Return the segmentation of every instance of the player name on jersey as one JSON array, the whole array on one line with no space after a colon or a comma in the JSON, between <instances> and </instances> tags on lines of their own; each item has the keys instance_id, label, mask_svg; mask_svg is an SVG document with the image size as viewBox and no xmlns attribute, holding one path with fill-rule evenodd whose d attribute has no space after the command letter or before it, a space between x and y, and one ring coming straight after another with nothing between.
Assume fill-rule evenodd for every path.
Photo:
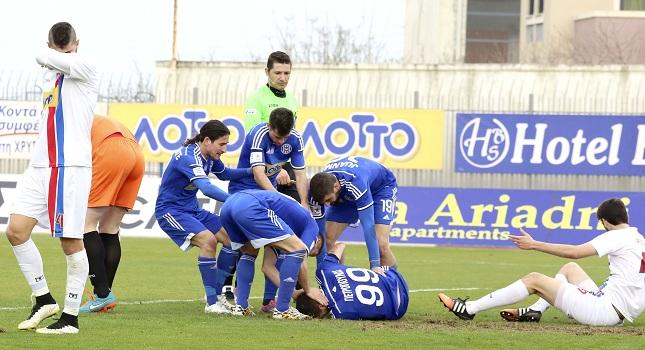
<instances>
[{"instance_id":1,"label":"player name on jersey","mask_svg":"<svg viewBox=\"0 0 645 350\"><path fill-rule=\"evenodd\" d=\"M345 274L344 271L339 269L340 270L333 270L332 272L335 277L343 295L343 299L347 302L354 301L354 294Z\"/></svg>"}]
</instances>

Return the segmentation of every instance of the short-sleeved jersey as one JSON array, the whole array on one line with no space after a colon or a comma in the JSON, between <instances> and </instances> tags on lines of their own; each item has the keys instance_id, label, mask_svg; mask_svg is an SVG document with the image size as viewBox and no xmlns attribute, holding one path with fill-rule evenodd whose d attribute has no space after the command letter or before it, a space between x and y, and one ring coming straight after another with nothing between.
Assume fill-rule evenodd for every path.
<instances>
[{"instance_id":1,"label":"short-sleeved jersey","mask_svg":"<svg viewBox=\"0 0 645 350\"><path fill-rule=\"evenodd\" d=\"M341 189L339 196L340 201L355 203L357 210L362 210L373 205L373 199L372 194L387 186L396 186L396 179L393 173L381 164L367 158L352 156L334 159L326 165L323 171L332 174L338 179ZM317 206L314 217L317 219L324 217L324 206Z\"/></svg>"},{"instance_id":2,"label":"short-sleeved jersey","mask_svg":"<svg viewBox=\"0 0 645 350\"><path fill-rule=\"evenodd\" d=\"M98 94L98 76L95 66L82 56L76 53L62 53L52 49L48 49L37 57L37 61L46 68L43 77L43 109L41 113L42 121L38 137L35 146L31 166L35 167L92 166L90 133Z\"/></svg>"},{"instance_id":3,"label":"short-sleeved jersey","mask_svg":"<svg viewBox=\"0 0 645 350\"><path fill-rule=\"evenodd\" d=\"M304 208L296 201L292 198L279 192L260 190L242 190L232 195L224 204L222 210L223 221L230 219L224 216L231 215L238 225L247 228L255 228L259 227L258 223L264 220L271 220L273 216L277 216L289 226L295 235L299 237L308 249L311 249L318 236L318 226L308 210ZM253 217L248 219L248 226L245 217L244 212L246 208L257 207L257 206L271 210L274 213L268 217L259 216ZM254 232L260 236L262 232Z\"/></svg>"},{"instance_id":4,"label":"short-sleeved jersey","mask_svg":"<svg viewBox=\"0 0 645 350\"><path fill-rule=\"evenodd\" d=\"M304 169L305 164L303 155L304 145L302 138L296 130L292 129L290 134L287 139L282 145L278 145L273 142L269 135L269 129L267 124L257 124L246 136L241 151L237 167L240 168L246 168L258 166L265 166L265 173L275 188L276 185L276 178L285 163L290 161L294 169ZM229 192L234 193L241 190L248 189L261 189L252 176L243 178L231 180L229 184Z\"/></svg>"},{"instance_id":5,"label":"short-sleeved jersey","mask_svg":"<svg viewBox=\"0 0 645 350\"><path fill-rule=\"evenodd\" d=\"M156 212L168 208L179 208L185 211L199 210L200 207L196 197L198 189L191 181L200 178L208 178L208 174L212 173L217 176L225 171L225 166L221 160L206 159L201 153L199 146L196 144L192 144L183 147L172 156L163 174L156 203Z\"/></svg>"},{"instance_id":6,"label":"short-sleeved jersey","mask_svg":"<svg viewBox=\"0 0 645 350\"><path fill-rule=\"evenodd\" d=\"M267 123L271 112L275 109L281 107L286 108L292 111L295 118L297 118L298 106L295 97L290 93L285 90L285 97L279 97L274 94L266 84L258 89L255 93L247 98L244 111L244 119L245 129L247 132L258 124Z\"/></svg>"},{"instance_id":7,"label":"short-sleeved jersey","mask_svg":"<svg viewBox=\"0 0 645 350\"><path fill-rule=\"evenodd\" d=\"M124 137L130 140L137 142L136 138L133 135L129 129L119 122L112 118L96 115L93 120L91 132L91 139L92 147L95 148L104 140L111 135L116 133L120 133Z\"/></svg>"},{"instance_id":8,"label":"short-sleeved jersey","mask_svg":"<svg viewBox=\"0 0 645 350\"><path fill-rule=\"evenodd\" d=\"M407 284L403 277L396 269L385 267L385 275L380 275L368 269L347 266L340 264L337 257L333 255L328 255L316 270L316 278L329 302L329 306L334 317L338 319L393 320L401 318L407 310L409 297Z\"/></svg>"},{"instance_id":9,"label":"short-sleeved jersey","mask_svg":"<svg viewBox=\"0 0 645 350\"><path fill-rule=\"evenodd\" d=\"M596 237L590 241L600 257L608 255L610 275L599 288L600 292L610 297L613 305L625 318L631 322L645 311L645 239L633 226L624 229L608 231Z\"/></svg>"}]
</instances>

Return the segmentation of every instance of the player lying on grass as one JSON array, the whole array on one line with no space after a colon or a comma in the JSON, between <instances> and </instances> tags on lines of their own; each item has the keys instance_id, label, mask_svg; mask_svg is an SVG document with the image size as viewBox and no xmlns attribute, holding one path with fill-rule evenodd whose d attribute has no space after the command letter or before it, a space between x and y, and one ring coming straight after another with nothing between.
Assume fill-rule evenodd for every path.
<instances>
[{"instance_id":1,"label":"player lying on grass","mask_svg":"<svg viewBox=\"0 0 645 350\"><path fill-rule=\"evenodd\" d=\"M396 320L401 318L407 311L409 297L407 283L401 274L393 267L384 266L384 273L380 274L368 269L351 267L342 264L341 260L345 246L343 243L336 243L316 270L316 278L329 302L328 306L323 305L303 294L296 298L296 308L301 312L317 318L325 318L331 313L332 317L337 319L360 320Z\"/></svg>"},{"instance_id":2,"label":"player lying on grass","mask_svg":"<svg viewBox=\"0 0 645 350\"><path fill-rule=\"evenodd\" d=\"M453 299L442 293L438 294L440 301L459 318L470 321L478 312L497 307L516 303L535 293L541 297L536 303L527 308L501 310L501 316L508 321L539 321L543 312L552 305L580 323L587 325L608 326L621 325L625 319L632 322L645 310L645 240L635 227L629 227L626 207L620 199L610 199L605 201L598 207L597 217L607 231L588 242L580 245L553 244L534 240L527 232L521 229L521 235L510 237L520 249L535 250L566 258L577 259L596 255L600 257L608 255L610 276L598 287L580 266L572 262L565 264L554 278L536 272L532 272L506 287L495 291L477 300L467 301L459 298Z\"/></svg>"}]
</instances>

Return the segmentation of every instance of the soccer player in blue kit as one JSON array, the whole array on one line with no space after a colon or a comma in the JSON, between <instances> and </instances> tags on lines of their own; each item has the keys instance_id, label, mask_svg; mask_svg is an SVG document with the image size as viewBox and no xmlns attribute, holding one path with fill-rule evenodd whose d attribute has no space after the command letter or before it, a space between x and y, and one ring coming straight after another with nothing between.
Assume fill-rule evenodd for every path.
<instances>
[{"instance_id":1,"label":"soccer player in blue kit","mask_svg":"<svg viewBox=\"0 0 645 350\"><path fill-rule=\"evenodd\" d=\"M290 161L296 180L296 188L303 207L310 208L307 199L308 182L304 168L305 164L303 155L304 143L299 133L294 129L295 119L293 112L286 108L279 107L271 111L268 122L259 124L252 128L246 136L241 151L238 163L238 169L251 167L254 176L231 180L228 189L231 194L246 189L261 189L271 191L276 191L277 185L276 180L284 164ZM277 288L270 280L266 279L262 312L271 312L275 305L275 295ZM265 250L263 266L276 265L277 259L272 250ZM226 281L227 286L232 283L232 278Z\"/></svg>"},{"instance_id":2,"label":"soccer player in blue kit","mask_svg":"<svg viewBox=\"0 0 645 350\"><path fill-rule=\"evenodd\" d=\"M247 316L254 315L247 303L254 274L255 261L259 248L266 246L280 250L285 257L279 268L279 285L277 303L272 315L273 319L310 319L289 305L297 280L304 289L304 294L324 305L328 304L327 300L318 288L309 288L306 258L314 245L318 236L318 226L308 210L303 207L290 197L274 191L254 190L243 190L231 195L222 207L221 214L222 224L230 236L231 245L234 250L241 250L242 254L237 265L237 279L238 285L236 313Z\"/></svg>"},{"instance_id":3,"label":"soccer player in blue kit","mask_svg":"<svg viewBox=\"0 0 645 350\"><path fill-rule=\"evenodd\" d=\"M380 274L368 269L345 266L340 261L345 247L344 243L336 243L316 270L316 278L329 302L328 306L323 305L303 294L296 299L296 307L302 313L318 318L324 318L331 312L332 316L337 319L360 320L398 320L406 313L409 300L408 286L402 275L393 267L383 266L384 273Z\"/></svg>"},{"instance_id":4,"label":"soccer player in blue kit","mask_svg":"<svg viewBox=\"0 0 645 350\"><path fill-rule=\"evenodd\" d=\"M382 266L396 266L396 260L390 248L389 241L389 235L394 216L398 188L395 177L391 171L379 163L362 157L350 156L333 160L324 167L323 171L313 176L310 182L310 193L314 203L312 211L316 220L326 220L326 244L327 250L333 248L338 238L348 225L360 219L368 251L370 268L379 273L383 272Z\"/></svg>"},{"instance_id":5,"label":"soccer player in blue kit","mask_svg":"<svg viewBox=\"0 0 645 350\"><path fill-rule=\"evenodd\" d=\"M291 161L296 179L296 185L303 207L308 208L307 195L307 178L304 169L305 165L303 152L304 144L301 135L294 129L295 123L293 112L285 108L276 108L271 113L267 124L259 124L252 128L246 136L241 151L237 168L252 168L253 177L244 177L232 179L229 184L229 190L230 194L246 189L262 189L276 192L276 178L285 163Z\"/></svg>"},{"instance_id":6,"label":"soccer player in blue kit","mask_svg":"<svg viewBox=\"0 0 645 350\"><path fill-rule=\"evenodd\" d=\"M186 251L196 245L199 249L198 265L206 294L207 303L205 313L231 313L233 307L220 294L224 282L237 262L239 254L231 249L229 237L223 229L218 216L200 207L197 197L198 190L208 197L224 202L230 196L212 184L208 178L208 174L212 173L222 180L229 180L252 176L250 169L232 169L225 167L219 157L226 151L230 133L229 129L219 120L209 120L200 129L198 134L185 142L183 147L173 155L163 174L156 203L155 215L160 227L177 245L181 250ZM223 244L218 256L215 260L217 242Z\"/></svg>"}]
</instances>

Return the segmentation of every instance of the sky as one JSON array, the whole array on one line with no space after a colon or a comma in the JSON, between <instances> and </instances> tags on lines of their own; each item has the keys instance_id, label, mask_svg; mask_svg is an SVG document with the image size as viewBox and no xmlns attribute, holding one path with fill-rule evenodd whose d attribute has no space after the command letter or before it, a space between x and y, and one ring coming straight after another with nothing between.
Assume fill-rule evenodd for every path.
<instances>
[{"instance_id":1,"label":"sky","mask_svg":"<svg viewBox=\"0 0 645 350\"><path fill-rule=\"evenodd\" d=\"M280 49L280 32L292 31L296 36L296 41L302 41L311 35L311 19L332 28L339 25L352 31L356 37L365 38L371 34L384 49L384 58L397 58L402 56L403 44L405 0L226 0L178 0L178 31L177 48L179 60L264 61L270 52ZM40 49L46 46L48 29L56 22L67 21L75 27L80 42L79 51L92 57L104 73L136 71L148 72L153 70L155 61L171 59L173 0L60 0L54 1L20 0L0 2L0 71L28 71L37 68L34 58Z\"/></svg>"}]
</instances>

